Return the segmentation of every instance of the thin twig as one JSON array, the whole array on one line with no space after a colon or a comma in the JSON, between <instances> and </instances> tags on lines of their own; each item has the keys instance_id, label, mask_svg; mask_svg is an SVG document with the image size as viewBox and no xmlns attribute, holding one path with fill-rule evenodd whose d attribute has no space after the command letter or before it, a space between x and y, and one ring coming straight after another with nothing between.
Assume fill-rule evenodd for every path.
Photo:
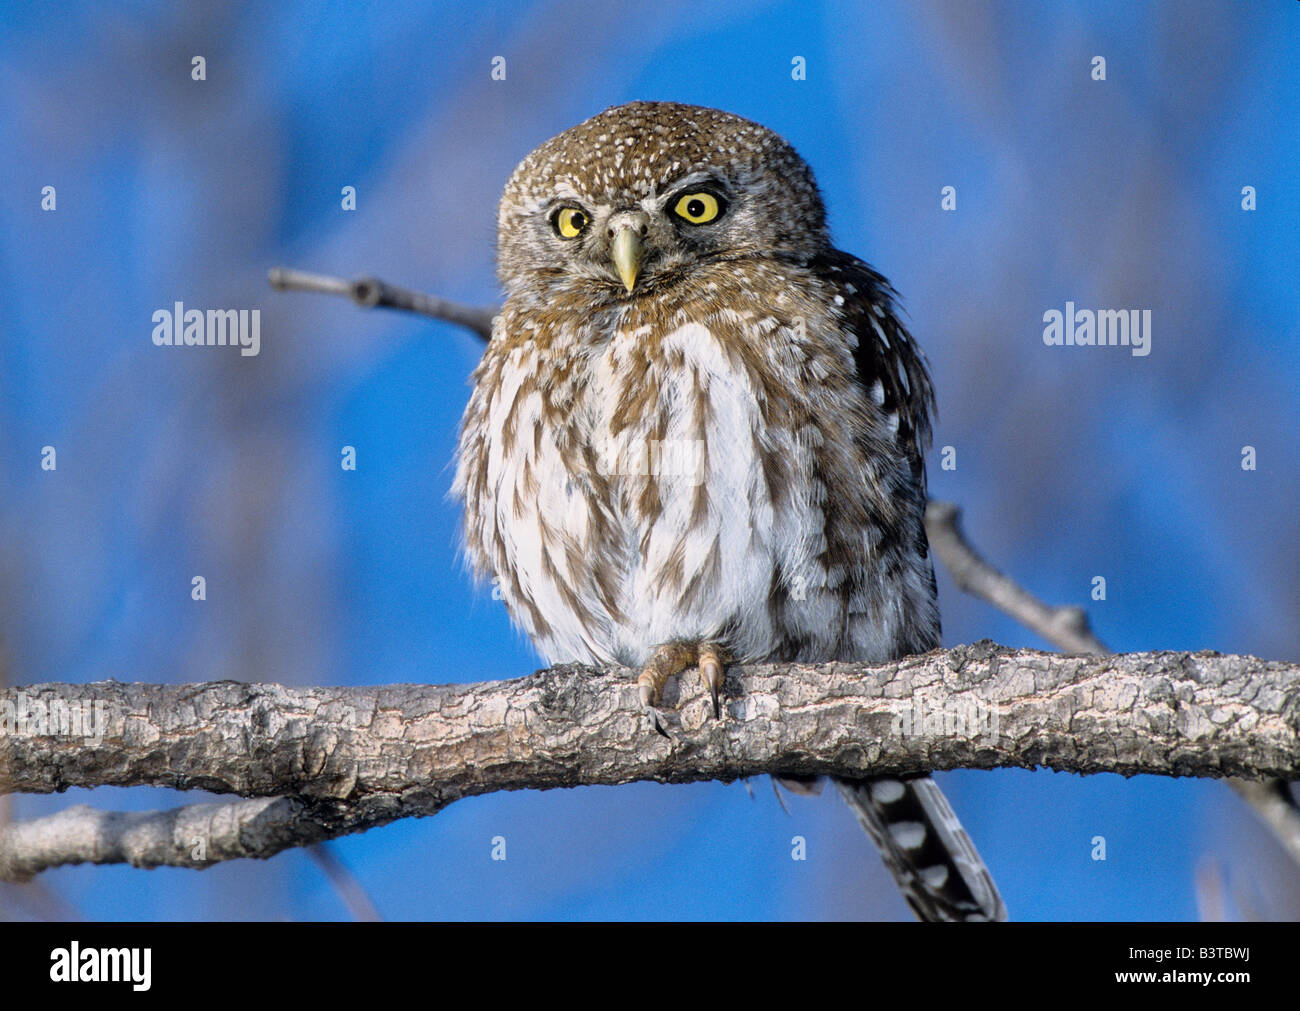
<instances>
[{"instance_id":1,"label":"thin twig","mask_svg":"<svg viewBox=\"0 0 1300 1011\"><path fill-rule=\"evenodd\" d=\"M23 882L0 882L0 899L8 899L10 904L23 906L35 920L48 922L77 922L85 920L80 910L66 901L52 888L37 880L30 880ZM5 915L0 917L0 922L11 918Z\"/></svg>"},{"instance_id":2,"label":"thin twig","mask_svg":"<svg viewBox=\"0 0 1300 1011\"><path fill-rule=\"evenodd\" d=\"M1200 922L1228 922L1226 895L1227 891L1223 867L1216 861L1204 859L1196 866L1194 878L1196 901Z\"/></svg>"},{"instance_id":3,"label":"thin twig","mask_svg":"<svg viewBox=\"0 0 1300 1011\"><path fill-rule=\"evenodd\" d=\"M376 278L361 278L353 281L276 266L269 271L269 282L274 289L281 291L300 291L347 296L361 307L378 307L406 311L457 324L468 329L485 341L490 339L495 310L471 306L388 284Z\"/></svg>"},{"instance_id":4,"label":"thin twig","mask_svg":"<svg viewBox=\"0 0 1300 1011\"><path fill-rule=\"evenodd\" d=\"M322 842L306 846L307 853L323 871L336 892L341 898L355 920L361 922L382 922L383 919L369 895L350 869L327 844Z\"/></svg>"}]
</instances>

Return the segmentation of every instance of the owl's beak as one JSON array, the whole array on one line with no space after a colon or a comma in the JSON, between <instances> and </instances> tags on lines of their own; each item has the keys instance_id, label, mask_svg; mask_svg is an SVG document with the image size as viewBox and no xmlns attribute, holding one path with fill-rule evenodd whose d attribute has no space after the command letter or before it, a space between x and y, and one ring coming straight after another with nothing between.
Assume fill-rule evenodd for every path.
<instances>
[{"instance_id":1,"label":"owl's beak","mask_svg":"<svg viewBox=\"0 0 1300 1011\"><path fill-rule=\"evenodd\" d=\"M629 225L623 225L616 233L611 246L611 257L616 269L628 292L632 293L640 269L643 253L643 244L637 229Z\"/></svg>"}]
</instances>

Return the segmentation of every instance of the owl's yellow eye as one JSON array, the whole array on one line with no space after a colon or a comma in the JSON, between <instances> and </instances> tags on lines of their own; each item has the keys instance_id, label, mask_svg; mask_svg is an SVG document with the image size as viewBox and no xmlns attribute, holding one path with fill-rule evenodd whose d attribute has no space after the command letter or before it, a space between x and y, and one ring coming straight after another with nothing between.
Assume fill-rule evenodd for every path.
<instances>
[{"instance_id":1,"label":"owl's yellow eye","mask_svg":"<svg viewBox=\"0 0 1300 1011\"><path fill-rule=\"evenodd\" d=\"M701 191L684 195L675 203L674 210L678 216L693 224L704 224L715 220L721 212L722 206L717 197L708 192Z\"/></svg>"},{"instance_id":2,"label":"owl's yellow eye","mask_svg":"<svg viewBox=\"0 0 1300 1011\"><path fill-rule=\"evenodd\" d=\"M571 207L561 208L555 218L554 225L557 233L564 238L575 238L584 230L589 222L588 216L582 209Z\"/></svg>"}]
</instances>

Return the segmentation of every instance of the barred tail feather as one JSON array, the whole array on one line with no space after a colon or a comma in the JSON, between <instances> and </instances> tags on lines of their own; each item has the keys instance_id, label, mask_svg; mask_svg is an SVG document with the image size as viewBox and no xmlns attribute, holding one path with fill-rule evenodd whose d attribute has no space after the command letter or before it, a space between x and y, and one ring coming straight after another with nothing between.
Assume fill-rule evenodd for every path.
<instances>
[{"instance_id":1,"label":"barred tail feather","mask_svg":"<svg viewBox=\"0 0 1300 1011\"><path fill-rule=\"evenodd\" d=\"M911 779L834 780L866 832L878 846L884 861L914 912L924 921L1001 921L1007 918L1006 909L991 876L942 792L930 777Z\"/></svg>"}]
</instances>

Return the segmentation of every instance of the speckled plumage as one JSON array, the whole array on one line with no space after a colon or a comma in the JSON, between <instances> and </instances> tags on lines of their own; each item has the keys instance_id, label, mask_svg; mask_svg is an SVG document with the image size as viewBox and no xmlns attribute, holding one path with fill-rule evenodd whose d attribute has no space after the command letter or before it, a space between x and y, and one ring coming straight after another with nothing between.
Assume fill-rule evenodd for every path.
<instances>
[{"instance_id":1,"label":"speckled plumage","mask_svg":"<svg viewBox=\"0 0 1300 1011\"><path fill-rule=\"evenodd\" d=\"M734 661L884 659L937 647L939 628L933 573L922 522L925 497L922 451L928 439L932 392L923 359L897 316L892 289L870 266L832 247L812 170L782 138L755 123L712 109L643 101L610 109L545 142L519 165L505 188L499 211L498 264L506 296L463 420L455 491L465 502L465 552L476 573L495 577L512 616L549 661L651 665L667 643L713 648ZM693 224L681 207L690 209L720 207L715 220ZM849 802L871 806L870 791L848 789ZM565 212L583 225L565 236L559 218ZM635 287L623 272L631 255Z\"/></svg>"}]
</instances>

